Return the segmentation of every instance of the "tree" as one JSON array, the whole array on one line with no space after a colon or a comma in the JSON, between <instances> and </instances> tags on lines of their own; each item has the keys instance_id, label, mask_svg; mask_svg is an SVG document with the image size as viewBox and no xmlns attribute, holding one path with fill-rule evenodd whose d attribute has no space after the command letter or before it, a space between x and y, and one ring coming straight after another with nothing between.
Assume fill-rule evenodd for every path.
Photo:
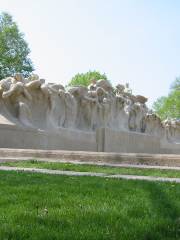
<instances>
[{"instance_id":1,"label":"tree","mask_svg":"<svg viewBox=\"0 0 180 240\"><path fill-rule=\"evenodd\" d=\"M180 77L176 78L176 79L173 83L171 87L172 90L176 90L174 89L178 90L179 89L180 91Z\"/></svg>"},{"instance_id":2,"label":"tree","mask_svg":"<svg viewBox=\"0 0 180 240\"><path fill-rule=\"evenodd\" d=\"M94 78L96 80L103 79L107 80L107 78L106 74L101 74L100 72L96 71L87 71L89 72L79 74L79 73L74 76L69 83L68 86L73 86L77 85L88 86Z\"/></svg>"},{"instance_id":3,"label":"tree","mask_svg":"<svg viewBox=\"0 0 180 240\"><path fill-rule=\"evenodd\" d=\"M180 78L176 78L176 79L172 85L171 88L169 95L166 97L161 97L153 104L153 108L157 115L161 117L163 120L167 118L175 118L180 119Z\"/></svg>"},{"instance_id":4,"label":"tree","mask_svg":"<svg viewBox=\"0 0 180 240\"><path fill-rule=\"evenodd\" d=\"M16 72L21 73L26 77L30 75L30 73L34 70L33 65L30 58L28 56L30 52L30 50L27 43L24 39L24 35L19 30L17 24L13 21L12 16L7 13L4 13L0 14L0 79L2 79L8 76L13 76Z\"/></svg>"}]
</instances>

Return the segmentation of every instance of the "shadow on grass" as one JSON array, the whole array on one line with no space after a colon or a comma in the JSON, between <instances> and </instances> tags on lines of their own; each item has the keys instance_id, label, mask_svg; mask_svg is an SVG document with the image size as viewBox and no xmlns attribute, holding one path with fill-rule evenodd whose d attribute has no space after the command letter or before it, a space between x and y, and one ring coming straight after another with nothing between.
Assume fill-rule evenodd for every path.
<instances>
[{"instance_id":1,"label":"shadow on grass","mask_svg":"<svg viewBox=\"0 0 180 240\"><path fill-rule=\"evenodd\" d=\"M158 183L154 184L154 183L149 184L144 187L148 194L152 204L152 207L157 217L156 219L157 221L154 227L152 225L152 229L150 229L145 233L144 234L144 240L175 239L180 239L180 210L178 205L177 207L177 199L173 198L174 194L170 195L176 191L176 185L172 184L169 186L167 183L167 189L170 191L165 191L165 188L162 188L162 185ZM163 221L158 221L159 218L163 219Z\"/></svg>"}]
</instances>

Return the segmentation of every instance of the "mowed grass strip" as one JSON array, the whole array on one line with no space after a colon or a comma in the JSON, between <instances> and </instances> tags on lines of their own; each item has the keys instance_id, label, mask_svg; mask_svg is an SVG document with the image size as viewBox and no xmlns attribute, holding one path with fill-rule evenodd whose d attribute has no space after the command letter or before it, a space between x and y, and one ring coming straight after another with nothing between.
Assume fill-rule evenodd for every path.
<instances>
[{"instance_id":1,"label":"mowed grass strip","mask_svg":"<svg viewBox=\"0 0 180 240\"><path fill-rule=\"evenodd\" d=\"M4 163L0 163L0 166L9 166L31 168L40 168L56 170L72 171L83 172L94 172L112 174L117 174L147 176L169 177L172 178L180 178L180 170L151 169L134 168L118 167L103 166L95 165L66 163L54 162L45 162L34 160L30 160L28 161L8 162Z\"/></svg>"},{"instance_id":2,"label":"mowed grass strip","mask_svg":"<svg viewBox=\"0 0 180 240\"><path fill-rule=\"evenodd\" d=\"M26 239L35 240L47 240L51 239L56 240L67 240L71 239L76 240L113 240L117 239L130 240L153 240L180 239L180 185L176 184L112 179L104 179L96 177L73 177L32 173L18 172L8 172L0 171L0 239L22 240Z\"/></svg>"}]
</instances>

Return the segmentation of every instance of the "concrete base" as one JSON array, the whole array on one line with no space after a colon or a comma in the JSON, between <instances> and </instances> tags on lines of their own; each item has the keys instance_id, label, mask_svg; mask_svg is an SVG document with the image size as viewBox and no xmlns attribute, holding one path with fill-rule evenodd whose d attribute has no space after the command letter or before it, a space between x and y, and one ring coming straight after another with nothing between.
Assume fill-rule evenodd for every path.
<instances>
[{"instance_id":1,"label":"concrete base","mask_svg":"<svg viewBox=\"0 0 180 240\"><path fill-rule=\"evenodd\" d=\"M77 162L94 163L125 164L141 165L158 166L163 166L180 167L180 155L164 154L146 154L138 153L140 154L130 153L112 153L96 152L74 151L47 150L43 150L21 149L7 149L3 148L5 149L0 149L0 162L16 161L33 159L53 161L59 162L63 161L70 162Z\"/></svg>"},{"instance_id":2,"label":"concrete base","mask_svg":"<svg viewBox=\"0 0 180 240\"><path fill-rule=\"evenodd\" d=\"M164 140L159 137L149 135L141 133L133 132L131 132L119 131L108 128L101 128L96 131L97 142L98 144L98 151L105 152L110 152L131 153L141 153L162 154L180 154L180 143L171 143Z\"/></svg>"},{"instance_id":3,"label":"concrete base","mask_svg":"<svg viewBox=\"0 0 180 240\"><path fill-rule=\"evenodd\" d=\"M16 126L4 125L0 125L0 148L9 148L32 149L42 149L46 150L50 149L69 150L75 151L77 150L81 151L85 150L90 151L97 151L96 138L96 134L92 132L77 131L63 128L59 128L58 131L46 131L34 129L26 128L21 128Z\"/></svg>"},{"instance_id":4,"label":"concrete base","mask_svg":"<svg viewBox=\"0 0 180 240\"><path fill-rule=\"evenodd\" d=\"M105 128L103 128L98 130L99 134L103 140L101 143L102 146L98 148L103 152L113 152L132 153L160 153L160 138L152 136L134 132L125 132L121 131L121 132L111 129Z\"/></svg>"},{"instance_id":5,"label":"concrete base","mask_svg":"<svg viewBox=\"0 0 180 240\"><path fill-rule=\"evenodd\" d=\"M1 124L0 127L0 148L34 149L55 150L87 151L100 152L110 152L133 153L142 153L159 154L157 153L166 154L180 154L180 144L171 143L162 141L159 137L151 136L146 134L133 132L118 131L108 128L100 128L95 131L97 132L88 132L77 130L72 130L64 128L60 128L55 131L47 131L39 130L31 128L24 128L13 125Z\"/></svg>"}]
</instances>

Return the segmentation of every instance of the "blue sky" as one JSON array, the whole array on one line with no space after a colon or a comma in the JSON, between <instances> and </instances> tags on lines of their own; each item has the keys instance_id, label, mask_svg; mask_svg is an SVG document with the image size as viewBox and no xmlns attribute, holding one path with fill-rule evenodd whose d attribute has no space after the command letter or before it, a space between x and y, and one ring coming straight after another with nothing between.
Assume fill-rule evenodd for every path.
<instances>
[{"instance_id":1,"label":"blue sky","mask_svg":"<svg viewBox=\"0 0 180 240\"><path fill-rule=\"evenodd\" d=\"M168 94L169 88L175 77L180 75L180 1L172 0L105 0L33 0L29 1L23 0L0 0L0 11L6 11L13 15L14 19L18 24L21 31L25 33L25 37L31 49L31 56L38 74L49 82L58 82L65 85L76 73L96 69L103 73L105 72L113 84L129 82L134 93L148 96L150 105L160 96Z\"/></svg>"}]
</instances>

